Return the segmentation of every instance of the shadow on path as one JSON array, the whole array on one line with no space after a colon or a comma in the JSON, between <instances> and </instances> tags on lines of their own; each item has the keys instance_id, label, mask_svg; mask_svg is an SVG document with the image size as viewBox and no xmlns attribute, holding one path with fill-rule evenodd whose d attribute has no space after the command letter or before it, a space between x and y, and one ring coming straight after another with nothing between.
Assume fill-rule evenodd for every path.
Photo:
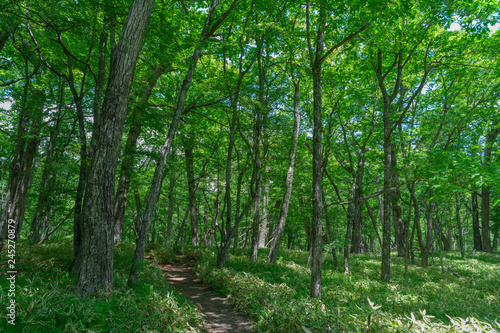
<instances>
[{"instance_id":1,"label":"shadow on path","mask_svg":"<svg viewBox=\"0 0 500 333\"><path fill-rule=\"evenodd\" d=\"M251 321L236 312L229 304L226 298L220 297L214 294L209 288L204 286L200 281L196 279L192 272L194 262L183 256L179 256L180 262L173 264L158 265L166 274L168 282L183 295L187 297L191 302L200 308L205 320L207 332L213 333L226 332L253 332Z\"/></svg>"}]
</instances>

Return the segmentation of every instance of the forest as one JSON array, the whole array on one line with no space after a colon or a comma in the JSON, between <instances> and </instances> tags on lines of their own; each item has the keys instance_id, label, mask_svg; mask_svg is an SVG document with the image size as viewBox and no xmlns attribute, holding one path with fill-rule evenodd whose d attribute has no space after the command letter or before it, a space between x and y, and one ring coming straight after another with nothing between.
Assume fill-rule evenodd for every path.
<instances>
[{"instance_id":1,"label":"forest","mask_svg":"<svg viewBox=\"0 0 500 333\"><path fill-rule=\"evenodd\" d=\"M98 0L0 0L0 326L10 332L212 332L204 309L165 279L186 262L193 275L247 318L255 332L500 332L500 55L500 3L496 0L369 0L365 1L159 0L106 1Z\"/></svg>"}]
</instances>

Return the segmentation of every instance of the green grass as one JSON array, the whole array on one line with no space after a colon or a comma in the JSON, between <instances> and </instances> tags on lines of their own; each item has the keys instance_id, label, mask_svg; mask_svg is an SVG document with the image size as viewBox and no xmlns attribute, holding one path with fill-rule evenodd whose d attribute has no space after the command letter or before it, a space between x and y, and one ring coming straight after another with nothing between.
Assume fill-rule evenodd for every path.
<instances>
[{"instance_id":1,"label":"green grass","mask_svg":"<svg viewBox=\"0 0 500 333\"><path fill-rule=\"evenodd\" d=\"M72 242L65 240L31 246L24 242L16 242L16 268L18 272L16 279L16 326L6 324L6 308L9 300L7 296L8 284L6 278L7 266L6 250L0 254L0 316L0 331L5 332L166 332L201 332L202 319L196 308L173 290L166 281L162 271L147 263L140 277L140 283L135 290L128 289L126 285L134 249L133 244L122 244L117 246L115 250L114 279L115 289L109 293L91 297L81 297L73 293L77 279L67 272L73 257Z\"/></svg>"},{"instance_id":2,"label":"green grass","mask_svg":"<svg viewBox=\"0 0 500 333\"><path fill-rule=\"evenodd\" d=\"M213 250L206 249L200 257L196 270L201 279L222 294L228 295L237 309L256 318L259 331L266 332L356 332L492 332L500 330L500 283L500 254L477 254L462 261L457 253L444 253L445 274L442 274L438 257L434 261L434 265L426 270L416 266L409 265L409 288L404 285L404 261L400 258L392 257L392 277L390 285L380 282L380 257L372 254L353 255L350 259L350 275L333 270L332 258L328 257L323 261L322 278L323 287L321 300L311 299L309 295L310 271L306 266L308 253L296 251L282 251L277 265L273 266L266 262L268 250L260 250L258 262L249 263L248 254L230 257L226 269L216 270ZM466 280L459 279L446 270L448 264ZM473 276L476 286L469 281Z\"/></svg>"},{"instance_id":3,"label":"green grass","mask_svg":"<svg viewBox=\"0 0 500 333\"><path fill-rule=\"evenodd\" d=\"M500 332L500 259L500 254L477 254L462 260L457 253L444 253L445 274L442 274L438 258L434 258L434 265L425 270L417 266L409 265L409 288L405 287L403 260L392 256L392 278L390 285L380 282L380 257L372 254L354 255L350 257L350 275L334 271L330 256L324 258L322 274L323 287L321 300L309 298L310 271L306 266L308 253L304 252L282 250L276 266L266 263L268 249L260 250L257 263L249 263L248 253L230 257L224 270L215 269L214 248L165 248L152 246L148 250L154 263L173 263L179 254L198 259L195 269L202 280L220 294L227 295L237 309L255 318L257 331L263 332ZM116 247L114 277L115 289L109 293L94 297L80 297L73 292L77 280L66 272L73 258L71 241L65 240L31 246L24 242L16 242L16 268L19 272L16 278L16 327L7 326L5 312L8 303L7 258L5 250L0 255L0 331L31 332L202 332L202 319L196 308L170 288L166 282L162 271L147 263L140 277L140 283L135 290L125 287L135 245L123 244ZM466 279L458 279L445 269L449 266ZM469 281L473 277L476 287Z\"/></svg>"}]
</instances>

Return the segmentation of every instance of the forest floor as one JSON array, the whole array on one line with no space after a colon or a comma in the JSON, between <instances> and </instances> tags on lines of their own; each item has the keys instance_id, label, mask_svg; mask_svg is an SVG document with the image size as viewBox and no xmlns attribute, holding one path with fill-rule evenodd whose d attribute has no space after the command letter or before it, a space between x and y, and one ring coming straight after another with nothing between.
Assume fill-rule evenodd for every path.
<instances>
[{"instance_id":1,"label":"forest floor","mask_svg":"<svg viewBox=\"0 0 500 333\"><path fill-rule=\"evenodd\" d=\"M164 271L168 281L181 294L188 298L192 303L198 307L203 315L205 322L205 328L209 333L230 332L253 332L251 321L235 311L228 302L226 298L218 296L208 287L204 286L194 275L192 271L195 261L183 255L178 255L176 263L164 264L159 264L158 267Z\"/></svg>"}]
</instances>

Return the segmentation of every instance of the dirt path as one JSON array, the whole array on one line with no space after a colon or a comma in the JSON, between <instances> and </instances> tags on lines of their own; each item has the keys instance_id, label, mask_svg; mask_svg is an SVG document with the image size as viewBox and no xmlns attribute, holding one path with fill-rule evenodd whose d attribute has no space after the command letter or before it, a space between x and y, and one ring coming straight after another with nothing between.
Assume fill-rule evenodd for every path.
<instances>
[{"instance_id":1,"label":"dirt path","mask_svg":"<svg viewBox=\"0 0 500 333\"><path fill-rule=\"evenodd\" d=\"M229 304L225 298L217 296L208 288L202 285L200 281L196 279L192 272L194 262L188 259L183 256L179 256L180 262L174 264L158 265L166 274L168 282L175 288L178 289L179 293L187 297L192 303L201 307L201 311L204 316L206 325L207 332L211 333L228 332L253 332L250 320L237 313Z\"/></svg>"}]
</instances>

